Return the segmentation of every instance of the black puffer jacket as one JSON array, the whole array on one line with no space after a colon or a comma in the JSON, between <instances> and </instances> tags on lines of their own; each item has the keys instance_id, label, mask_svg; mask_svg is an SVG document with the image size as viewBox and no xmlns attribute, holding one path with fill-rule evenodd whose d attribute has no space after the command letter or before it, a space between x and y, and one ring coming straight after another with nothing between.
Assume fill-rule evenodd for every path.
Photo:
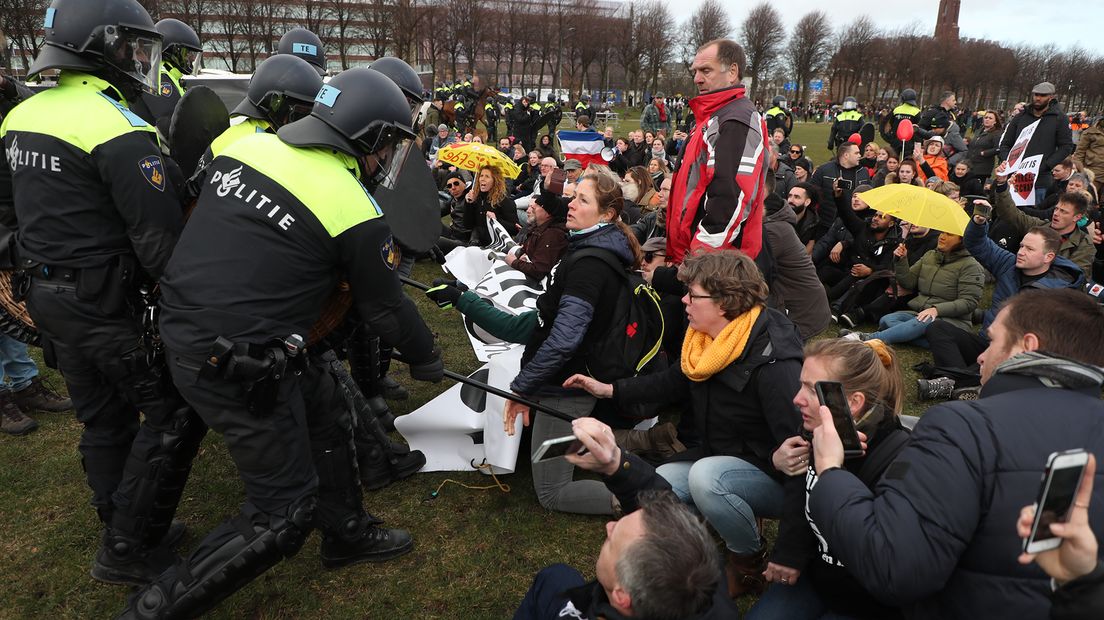
<instances>
[{"instance_id":1,"label":"black puffer jacket","mask_svg":"<svg viewBox=\"0 0 1104 620\"><path fill-rule=\"evenodd\" d=\"M866 589L886 603L902 606L907 617L920 619L1047 618L1050 608L1050 581L1038 566L1017 563L1022 543L1013 526L1021 508L1034 502L1048 454L1077 447L1104 456L1104 407L1098 385L1078 390L1046 387L1036 378L997 370L976 401L955 401L930 408L921 418L905 447L873 491L851 473L837 469L824 471L809 497L809 512L837 556ZM1098 533L1104 525L1104 471L1098 470L1090 511L1090 523Z\"/></svg>"},{"instance_id":2,"label":"black puffer jacket","mask_svg":"<svg viewBox=\"0 0 1104 620\"><path fill-rule=\"evenodd\" d=\"M519 231L519 224L515 201L507 195L502 201L496 204L491 204L488 193L481 192L473 203L466 203L463 226L472 231L471 245L486 246L492 242L485 218L488 212L494 212L497 219L511 236L516 235Z\"/></svg>"},{"instance_id":3,"label":"black puffer jacket","mask_svg":"<svg viewBox=\"0 0 1104 620\"><path fill-rule=\"evenodd\" d=\"M611 314L621 290L621 277L599 257L586 256L576 261L570 259L573 253L586 248L599 248L614 254L628 270L635 260L628 240L617 226L608 225L594 231L571 236L565 253L545 292L537 300L538 322L523 354L521 370L509 388L520 395L546 394L563 394L562 382L573 374L586 372L584 354L594 342L610 330Z\"/></svg>"},{"instance_id":4,"label":"black puffer jacket","mask_svg":"<svg viewBox=\"0 0 1104 620\"><path fill-rule=\"evenodd\" d=\"M1001 132L995 130L981 133L973 138L968 146L967 155L970 168L970 174L974 176L988 177L993 172L995 157L999 152Z\"/></svg>"}]
</instances>

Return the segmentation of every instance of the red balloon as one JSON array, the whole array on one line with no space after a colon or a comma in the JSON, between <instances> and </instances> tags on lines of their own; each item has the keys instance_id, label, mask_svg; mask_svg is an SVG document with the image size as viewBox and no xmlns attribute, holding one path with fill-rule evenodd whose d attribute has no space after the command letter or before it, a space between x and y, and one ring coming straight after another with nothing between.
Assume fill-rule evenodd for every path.
<instances>
[{"instance_id":1,"label":"red balloon","mask_svg":"<svg viewBox=\"0 0 1104 620\"><path fill-rule=\"evenodd\" d=\"M912 122L908 119L903 119L898 126L896 132L897 138L903 141L908 141L914 136L914 128Z\"/></svg>"},{"instance_id":2,"label":"red balloon","mask_svg":"<svg viewBox=\"0 0 1104 620\"><path fill-rule=\"evenodd\" d=\"M862 136L858 133L854 133L848 138L848 142L861 146L862 144Z\"/></svg>"}]
</instances>

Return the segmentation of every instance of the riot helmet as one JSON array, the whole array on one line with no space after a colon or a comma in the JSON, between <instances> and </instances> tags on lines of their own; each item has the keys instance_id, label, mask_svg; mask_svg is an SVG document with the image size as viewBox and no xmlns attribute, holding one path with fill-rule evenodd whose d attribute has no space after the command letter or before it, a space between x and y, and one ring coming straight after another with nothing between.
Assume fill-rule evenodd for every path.
<instances>
[{"instance_id":1,"label":"riot helmet","mask_svg":"<svg viewBox=\"0 0 1104 620\"><path fill-rule=\"evenodd\" d=\"M278 54L268 58L259 65L250 80L246 98L234 109L232 113L267 121L277 128L309 115L313 108L314 99L324 83L313 66L301 58L290 54Z\"/></svg>"},{"instance_id":2,"label":"riot helmet","mask_svg":"<svg viewBox=\"0 0 1104 620\"><path fill-rule=\"evenodd\" d=\"M406 149L415 135L411 125L410 108L405 96L395 83L379 72L366 68L353 68L341 72L324 85L315 98L313 109L309 115L280 129L277 135L285 142L295 146L332 148L357 158L360 164L362 181L372 190L377 184L392 188L406 158Z\"/></svg>"},{"instance_id":3,"label":"riot helmet","mask_svg":"<svg viewBox=\"0 0 1104 620\"><path fill-rule=\"evenodd\" d=\"M290 30L281 37L278 46L278 54L291 54L302 58L312 65L320 75L325 75L327 62L324 47L320 38L314 33L302 27L297 27Z\"/></svg>"},{"instance_id":4,"label":"riot helmet","mask_svg":"<svg viewBox=\"0 0 1104 620\"><path fill-rule=\"evenodd\" d=\"M384 57L378 59L371 64L369 68L385 75L401 89L407 99L411 112L411 127L415 134L419 134L430 105L425 101L421 79L413 68L407 62L395 57Z\"/></svg>"},{"instance_id":5,"label":"riot helmet","mask_svg":"<svg viewBox=\"0 0 1104 620\"><path fill-rule=\"evenodd\" d=\"M914 89L908 88L910 89L904 89L901 94L901 99L903 103L907 103L915 105L917 98L917 94Z\"/></svg>"},{"instance_id":6,"label":"riot helmet","mask_svg":"<svg viewBox=\"0 0 1104 620\"><path fill-rule=\"evenodd\" d=\"M591 98L589 94L583 93L581 96L581 100L586 103L590 102Z\"/></svg>"},{"instance_id":7,"label":"riot helmet","mask_svg":"<svg viewBox=\"0 0 1104 620\"><path fill-rule=\"evenodd\" d=\"M843 102L842 109L845 110L857 110L858 106L857 100L853 97L846 97Z\"/></svg>"},{"instance_id":8,"label":"riot helmet","mask_svg":"<svg viewBox=\"0 0 1104 620\"><path fill-rule=\"evenodd\" d=\"M67 69L97 73L110 82L127 99L135 98L140 90L155 93L159 85L162 39L147 11L135 0L101 0L95 3L84 0L54 0L46 12L44 23L45 43L29 68L29 75L35 75L50 69Z\"/></svg>"},{"instance_id":9,"label":"riot helmet","mask_svg":"<svg viewBox=\"0 0 1104 620\"><path fill-rule=\"evenodd\" d=\"M772 105L781 109L786 109L787 103L787 99L783 96L779 95L774 97L772 101Z\"/></svg>"},{"instance_id":10,"label":"riot helmet","mask_svg":"<svg viewBox=\"0 0 1104 620\"><path fill-rule=\"evenodd\" d=\"M192 28L180 20L169 18L158 21L155 25L156 30L162 35L162 58L173 67L185 74L190 74L199 66L199 62L202 52L202 45L198 36Z\"/></svg>"},{"instance_id":11,"label":"riot helmet","mask_svg":"<svg viewBox=\"0 0 1104 620\"><path fill-rule=\"evenodd\" d=\"M550 103L556 103L557 101L555 94L551 93L550 92L547 96L547 101Z\"/></svg>"}]
</instances>

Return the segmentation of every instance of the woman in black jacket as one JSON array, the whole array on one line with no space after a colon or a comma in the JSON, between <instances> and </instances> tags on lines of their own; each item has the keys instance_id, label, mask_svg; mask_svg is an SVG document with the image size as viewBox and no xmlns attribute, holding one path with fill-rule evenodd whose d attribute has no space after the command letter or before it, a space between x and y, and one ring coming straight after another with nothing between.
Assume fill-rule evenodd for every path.
<instances>
[{"instance_id":1,"label":"woman in black jacket","mask_svg":"<svg viewBox=\"0 0 1104 620\"><path fill-rule=\"evenodd\" d=\"M970 166L970 176L988 178L993 172L995 158L998 154L1003 125L1002 114L998 111L987 111L983 119L982 132L978 135L974 136L968 145L967 154L967 160Z\"/></svg>"},{"instance_id":2,"label":"woman in black jacket","mask_svg":"<svg viewBox=\"0 0 1104 620\"><path fill-rule=\"evenodd\" d=\"M502 173L494 167L485 166L480 169L471 189L465 196L466 205L464 221L464 226L472 231L471 245L486 246L490 244L492 239L486 224L485 219L497 219L510 235L516 235L520 230L516 206L513 199L509 197Z\"/></svg>"},{"instance_id":3,"label":"woman in black jacket","mask_svg":"<svg viewBox=\"0 0 1104 620\"><path fill-rule=\"evenodd\" d=\"M613 175L589 172L580 177L574 198L568 206L566 225L569 235L568 248L546 290L537 300L537 321L525 347L520 372L510 384L511 392L527 398L536 398L542 403L574 417L590 416L595 408L596 399L581 390L564 386L564 380L576 373L587 372L587 354L593 345L613 328L611 319L623 287L623 277L599 253L614 258L624 270L639 270L643 254L634 236L619 218L624 203L619 182ZM532 477L537 496L542 506L550 510L587 514L612 514L612 494L597 480L573 480L573 466L561 458L532 464ZM534 452L545 440L571 434L571 424L539 412L533 419L531 443ZM516 432L518 416L527 427L531 421L529 408L515 401L507 401L504 427L509 435Z\"/></svg>"},{"instance_id":4,"label":"woman in black jacket","mask_svg":"<svg viewBox=\"0 0 1104 620\"><path fill-rule=\"evenodd\" d=\"M757 528L757 517L779 517L783 508L784 484L794 485L796 493L803 489L802 480L785 476L771 464L771 452L800 430L800 417L790 398L798 389L803 344L795 327L784 314L766 307L768 289L755 262L742 252L725 251L697 254L683 261L678 277L688 286L683 301L689 321L679 363L660 373L603 383L580 373L568 379L564 386L583 388L595 396L612 399L617 406L643 402L689 402L702 445L684 451L658 469L682 500L695 506L726 542L729 593L734 597L763 588L763 572L766 567L766 547ZM781 530L774 552L788 558L802 550L800 541L795 549L789 532Z\"/></svg>"},{"instance_id":5,"label":"woman in black jacket","mask_svg":"<svg viewBox=\"0 0 1104 620\"><path fill-rule=\"evenodd\" d=\"M795 553L783 555L777 549L764 575L773 584L744 618L751 620L783 618L789 620L814 620L825 616L861 619L892 619L902 616L897 608L884 604L865 590L832 553L824 538L805 511L806 492L817 484L817 475L810 458L808 436L821 423L820 404L814 388L817 381L836 381L843 384L851 414L859 430L866 434L867 451L863 456L845 461L844 468L856 474L871 490L906 442L908 434L900 425L899 414L903 397L903 383L894 352L881 341L856 342L839 339L825 339L809 343L805 348L800 387L793 400L802 415L802 434L788 438L772 456L772 463L779 470L803 482L802 486L788 486L779 530L792 532L800 545L793 546Z\"/></svg>"}]
</instances>

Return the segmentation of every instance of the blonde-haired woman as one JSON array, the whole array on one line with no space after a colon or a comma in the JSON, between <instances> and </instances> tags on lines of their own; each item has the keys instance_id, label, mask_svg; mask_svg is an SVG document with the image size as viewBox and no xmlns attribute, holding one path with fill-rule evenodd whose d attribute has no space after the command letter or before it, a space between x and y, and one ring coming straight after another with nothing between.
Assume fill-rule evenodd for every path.
<instances>
[{"instance_id":1,"label":"blonde-haired woman","mask_svg":"<svg viewBox=\"0 0 1104 620\"><path fill-rule=\"evenodd\" d=\"M834 381L842 384L852 418L867 440L864 456L846 460L844 466L872 489L906 442L908 434L901 426L899 416L903 400L903 383L895 352L880 340L862 342L840 339L826 339L811 342L806 346L799 390L792 400L802 414L802 433L786 440L773 456L772 461L776 469L805 482L800 488L788 488L779 530L804 543L785 554L775 553L764 575L773 584L746 617L750 620L773 618L808 620L823 618L889 619L900 617L899 609L883 603L864 589L839 560L806 512L806 492L817 483L816 471L810 459L808 436L822 423L821 408L814 386L820 381Z\"/></svg>"},{"instance_id":2,"label":"blonde-haired woman","mask_svg":"<svg viewBox=\"0 0 1104 620\"><path fill-rule=\"evenodd\" d=\"M494 167L484 166L479 170L471 189L465 196L464 226L472 230L471 245L488 246L492 241L486 219L497 219L510 235L515 235L520 229L515 202L509 197L502 173Z\"/></svg>"}]
</instances>

